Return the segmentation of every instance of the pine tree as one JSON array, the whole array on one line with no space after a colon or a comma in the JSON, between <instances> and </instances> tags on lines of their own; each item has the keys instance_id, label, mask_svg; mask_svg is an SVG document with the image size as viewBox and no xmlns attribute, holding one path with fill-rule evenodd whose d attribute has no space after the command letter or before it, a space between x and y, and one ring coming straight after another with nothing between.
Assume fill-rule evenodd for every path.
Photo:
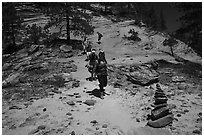
<instances>
[{"instance_id":1,"label":"pine tree","mask_svg":"<svg viewBox=\"0 0 204 137\"><path fill-rule=\"evenodd\" d=\"M19 30L19 29L21 26L21 20L19 16L18 17L17 12L15 7L15 3L7 2L6 3L2 3L2 26L3 42L3 48L7 48L5 47L9 45L16 46L16 35L18 34Z\"/></svg>"},{"instance_id":2,"label":"pine tree","mask_svg":"<svg viewBox=\"0 0 204 137\"><path fill-rule=\"evenodd\" d=\"M136 11L134 8L134 4L129 2L124 2L126 3L122 2L117 2L113 4L110 5L113 5L115 12L116 15L120 17L133 17L133 13L134 15Z\"/></svg>"},{"instance_id":3,"label":"pine tree","mask_svg":"<svg viewBox=\"0 0 204 137\"><path fill-rule=\"evenodd\" d=\"M185 42L191 47L201 56L202 56L202 3L200 2L187 2L183 3L176 3L177 8L183 13L179 20L181 21L182 25L176 32L176 37L179 38Z\"/></svg>"},{"instance_id":4,"label":"pine tree","mask_svg":"<svg viewBox=\"0 0 204 137\"><path fill-rule=\"evenodd\" d=\"M152 6L148 12L148 16L146 16L146 21L149 26L154 29L157 29L158 27L158 19L154 8Z\"/></svg>"},{"instance_id":5,"label":"pine tree","mask_svg":"<svg viewBox=\"0 0 204 137\"><path fill-rule=\"evenodd\" d=\"M83 37L85 35L89 35L93 33L93 28L90 23L90 22L92 18L89 14L87 14L85 9L83 9L87 3L79 3L73 2L75 3L65 2L61 2L59 3L51 3L43 4L43 11L45 11L50 18L50 20L48 24L47 23L46 28L49 28L53 26L58 27L59 27L59 34L62 36L66 36L67 41L69 44L70 40L70 33L73 33L74 36L79 36ZM42 3L37 3L40 4Z\"/></svg>"}]
</instances>

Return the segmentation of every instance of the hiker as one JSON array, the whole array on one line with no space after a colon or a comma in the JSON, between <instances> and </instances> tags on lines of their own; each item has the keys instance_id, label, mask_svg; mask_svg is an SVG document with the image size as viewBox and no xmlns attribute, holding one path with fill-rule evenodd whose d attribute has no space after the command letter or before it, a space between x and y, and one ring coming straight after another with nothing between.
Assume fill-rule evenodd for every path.
<instances>
[{"instance_id":1,"label":"hiker","mask_svg":"<svg viewBox=\"0 0 204 137\"><path fill-rule=\"evenodd\" d=\"M86 57L85 61L88 61L88 58L91 53L92 48L91 43L92 42L88 41L85 48L86 48L85 51L86 49L86 53L87 59Z\"/></svg>"},{"instance_id":2,"label":"hiker","mask_svg":"<svg viewBox=\"0 0 204 137\"><path fill-rule=\"evenodd\" d=\"M82 54L86 54L86 50L87 42L87 37L85 35L84 38L82 42L83 50Z\"/></svg>"},{"instance_id":3,"label":"hiker","mask_svg":"<svg viewBox=\"0 0 204 137\"><path fill-rule=\"evenodd\" d=\"M103 36L101 33L97 32L98 36L98 43L102 43L100 41Z\"/></svg>"},{"instance_id":4,"label":"hiker","mask_svg":"<svg viewBox=\"0 0 204 137\"><path fill-rule=\"evenodd\" d=\"M95 79L96 78L95 73L96 64L98 59L98 57L96 53L95 54L95 49L92 49L92 50L88 57L89 63L88 67L87 65L88 69L88 70L91 74L91 81Z\"/></svg>"},{"instance_id":5,"label":"hiker","mask_svg":"<svg viewBox=\"0 0 204 137\"><path fill-rule=\"evenodd\" d=\"M104 87L108 86L107 85L107 66L105 62L101 60L98 60L97 64L96 65L95 71L98 79L100 91L101 98L103 99L105 97L103 97L105 94L104 90L105 91Z\"/></svg>"},{"instance_id":6,"label":"hiker","mask_svg":"<svg viewBox=\"0 0 204 137\"><path fill-rule=\"evenodd\" d=\"M105 62L107 65L107 62L105 56L105 52L101 49L99 49L99 55L98 53L99 60L101 60Z\"/></svg>"}]
</instances>

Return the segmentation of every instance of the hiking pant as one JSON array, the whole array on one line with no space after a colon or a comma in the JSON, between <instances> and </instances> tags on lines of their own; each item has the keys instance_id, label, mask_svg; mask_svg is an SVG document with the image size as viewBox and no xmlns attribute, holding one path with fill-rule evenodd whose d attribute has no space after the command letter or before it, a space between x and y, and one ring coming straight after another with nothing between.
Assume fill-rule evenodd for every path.
<instances>
[{"instance_id":1,"label":"hiking pant","mask_svg":"<svg viewBox=\"0 0 204 137\"><path fill-rule=\"evenodd\" d=\"M91 77L94 78L96 74L95 72L96 66L96 62L89 62L89 67L90 65L89 72L91 73Z\"/></svg>"},{"instance_id":2,"label":"hiking pant","mask_svg":"<svg viewBox=\"0 0 204 137\"><path fill-rule=\"evenodd\" d=\"M100 91L104 89L102 88L107 86L107 75L97 75L99 83Z\"/></svg>"}]
</instances>

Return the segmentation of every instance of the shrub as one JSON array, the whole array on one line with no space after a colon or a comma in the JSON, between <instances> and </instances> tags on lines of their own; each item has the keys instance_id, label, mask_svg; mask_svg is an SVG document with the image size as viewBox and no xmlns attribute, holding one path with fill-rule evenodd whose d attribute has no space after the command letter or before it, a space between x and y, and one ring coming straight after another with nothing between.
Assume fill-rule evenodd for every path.
<instances>
[{"instance_id":1,"label":"shrub","mask_svg":"<svg viewBox=\"0 0 204 137\"><path fill-rule=\"evenodd\" d=\"M142 40L138 37L138 33L137 31L136 33L134 29L130 29L128 33L131 35L127 37L125 37L129 40L137 41L137 42Z\"/></svg>"}]
</instances>

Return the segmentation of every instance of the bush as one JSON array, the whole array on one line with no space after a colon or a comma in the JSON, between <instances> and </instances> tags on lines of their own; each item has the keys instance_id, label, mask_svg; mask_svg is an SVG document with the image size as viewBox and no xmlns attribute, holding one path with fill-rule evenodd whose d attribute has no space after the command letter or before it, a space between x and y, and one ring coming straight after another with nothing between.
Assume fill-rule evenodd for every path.
<instances>
[{"instance_id":1,"label":"bush","mask_svg":"<svg viewBox=\"0 0 204 137\"><path fill-rule=\"evenodd\" d=\"M54 40L59 39L59 37L60 33L53 33L51 34L49 30L45 27L43 28L39 26L38 26L35 24L34 24L31 26L26 27L26 32L25 30L23 44L29 46L34 44L38 44L41 45L41 44L45 45L49 47L49 46L54 43L53 42Z\"/></svg>"},{"instance_id":2,"label":"bush","mask_svg":"<svg viewBox=\"0 0 204 137\"><path fill-rule=\"evenodd\" d=\"M137 42L142 40L138 37L138 32L134 32L136 31L134 29L130 29L128 33L131 35L127 37L128 36L124 37L127 38L129 40L137 41Z\"/></svg>"},{"instance_id":3,"label":"bush","mask_svg":"<svg viewBox=\"0 0 204 137\"><path fill-rule=\"evenodd\" d=\"M37 44L44 44L45 40L49 37L49 31L42 28L43 27L38 26L35 24L34 23L31 27L30 25L27 26L25 31L23 43L28 45Z\"/></svg>"},{"instance_id":4,"label":"bush","mask_svg":"<svg viewBox=\"0 0 204 137\"><path fill-rule=\"evenodd\" d=\"M31 44L29 45L34 44L39 44L40 39L42 35L42 28L37 26L36 24L31 25L33 26L28 25L26 28L25 37L23 38L25 38L23 42L26 43Z\"/></svg>"}]
</instances>

